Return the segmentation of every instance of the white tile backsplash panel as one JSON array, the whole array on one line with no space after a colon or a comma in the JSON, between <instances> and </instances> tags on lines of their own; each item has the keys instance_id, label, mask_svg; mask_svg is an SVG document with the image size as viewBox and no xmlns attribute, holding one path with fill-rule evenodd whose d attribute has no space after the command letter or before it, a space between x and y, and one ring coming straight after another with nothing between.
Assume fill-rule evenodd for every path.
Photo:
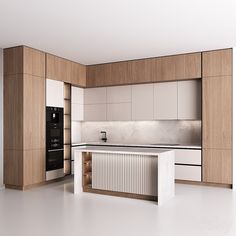
<instances>
[{"instance_id":1,"label":"white tile backsplash panel","mask_svg":"<svg viewBox=\"0 0 236 236\"><path fill-rule=\"evenodd\" d=\"M3 186L3 51L4 50L0 49L0 190Z\"/></svg>"},{"instance_id":2,"label":"white tile backsplash panel","mask_svg":"<svg viewBox=\"0 0 236 236\"><path fill-rule=\"evenodd\" d=\"M96 142L100 141L100 131L104 129L107 133L108 142L115 143L145 144L166 143L192 144L201 145L201 121L115 121L113 122L81 122L81 128L82 142Z\"/></svg>"}]
</instances>

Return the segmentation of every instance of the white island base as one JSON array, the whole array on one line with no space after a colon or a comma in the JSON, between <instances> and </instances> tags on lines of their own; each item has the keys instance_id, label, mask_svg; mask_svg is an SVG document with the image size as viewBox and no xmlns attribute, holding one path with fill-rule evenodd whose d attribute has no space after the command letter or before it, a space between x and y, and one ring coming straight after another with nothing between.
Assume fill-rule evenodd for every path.
<instances>
[{"instance_id":1,"label":"white island base","mask_svg":"<svg viewBox=\"0 0 236 236\"><path fill-rule=\"evenodd\" d=\"M142 199L157 201L159 205L164 203L175 195L174 172L174 151L162 149L148 148L134 148L112 147L106 147L96 146L88 147L82 147L75 151L74 178L74 194L80 194L83 192L89 192L109 195Z\"/></svg>"}]
</instances>

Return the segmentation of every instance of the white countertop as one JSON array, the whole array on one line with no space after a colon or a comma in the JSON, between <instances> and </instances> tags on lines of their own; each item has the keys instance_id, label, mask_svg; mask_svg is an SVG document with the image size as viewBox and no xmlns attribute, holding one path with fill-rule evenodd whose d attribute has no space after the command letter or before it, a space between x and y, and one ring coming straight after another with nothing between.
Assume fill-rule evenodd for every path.
<instances>
[{"instance_id":1,"label":"white countertop","mask_svg":"<svg viewBox=\"0 0 236 236\"><path fill-rule=\"evenodd\" d=\"M127 144L113 143L105 142L107 143L101 142L84 142L82 143L72 144L72 147L79 146L113 146L124 147L143 148L157 148L174 149L201 149L201 147L200 145L186 144L170 145L172 144Z\"/></svg>"},{"instance_id":2,"label":"white countertop","mask_svg":"<svg viewBox=\"0 0 236 236\"><path fill-rule=\"evenodd\" d=\"M148 155L152 156L156 156L159 154L166 152L172 152L172 150L164 149L148 148L144 148L126 147L118 147L100 146L88 146L86 147L82 146L77 149L76 148L75 152L87 152L106 153L112 153L129 154Z\"/></svg>"}]
</instances>

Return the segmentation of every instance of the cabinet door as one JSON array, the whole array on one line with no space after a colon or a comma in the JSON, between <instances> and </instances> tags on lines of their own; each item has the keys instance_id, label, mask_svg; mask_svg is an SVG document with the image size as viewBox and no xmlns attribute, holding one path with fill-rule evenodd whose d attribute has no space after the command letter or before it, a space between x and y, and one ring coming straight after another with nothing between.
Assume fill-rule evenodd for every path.
<instances>
[{"instance_id":1,"label":"cabinet door","mask_svg":"<svg viewBox=\"0 0 236 236\"><path fill-rule=\"evenodd\" d=\"M89 88L84 90L84 104L105 104L106 102L106 88L102 87L104 88Z\"/></svg>"},{"instance_id":2,"label":"cabinet door","mask_svg":"<svg viewBox=\"0 0 236 236\"><path fill-rule=\"evenodd\" d=\"M179 165L175 165L175 179L180 180L197 181L201 181L201 166L193 166Z\"/></svg>"},{"instance_id":3,"label":"cabinet door","mask_svg":"<svg viewBox=\"0 0 236 236\"><path fill-rule=\"evenodd\" d=\"M72 121L83 121L84 119L84 105L82 104L72 103L71 105Z\"/></svg>"},{"instance_id":4,"label":"cabinet door","mask_svg":"<svg viewBox=\"0 0 236 236\"><path fill-rule=\"evenodd\" d=\"M227 49L223 50L219 50L204 52L202 53L203 57L203 77L216 76L221 76L232 75L232 49Z\"/></svg>"},{"instance_id":5,"label":"cabinet door","mask_svg":"<svg viewBox=\"0 0 236 236\"><path fill-rule=\"evenodd\" d=\"M199 80L193 80L189 81L178 81L178 119L185 119L200 120L201 118L201 81Z\"/></svg>"},{"instance_id":6,"label":"cabinet door","mask_svg":"<svg viewBox=\"0 0 236 236\"><path fill-rule=\"evenodd\" d=\"M46 106L59 107L64 107L64 83L61 81L59 81L47 79L46 82Z\"/></svg>"},{"instance_id":7,"label":"cabinet door","mask_svg":"<svg viewBox=\"0 0 236 236\"><path fill-rule=\"evenodd\" d=\"M107 87L107 103L120 103L131 102L131 86L129 85L127 86L121 86Z\"/></svg>"},{"instance_id":8,"label":"cabinet door","mask_svg":"<svg viewBox=\"0 0 236 236\"><path fill-rule=\"evenodd\" d=\"M153 120L154 117L153 112L153 102L154 98L153 89L153 84L143 84L141 85L133 85L132 88L132 120Z\"/></svg>"},{"instance_id":9,"label":"cabinet door","mask_svg":"<svg viewBox=\"0 0 236 236\"><path fill-rule=\"evenodd\" d=\"M72 98L71 102L74 103L80 104L84 104L84 89L82 88L80 88L73 86L71 88L71 100Z\"/></svg>"},{"instance_id":10,"label":"cabinet door","mask_svg":"<svg viewBox=\"0 0 236 236\"><path fill-rule=\"evenodd\" d=\"M107 104L107 120L110 121L130 121L131 119L131 103L110 103L112 104Z\"/></svg>"},{"instance_id":11,"label":"cabinet door","mask_svg":"<svg viewBox=\"0 0 236 236\"><path fill-rule=\"evenodd\" d=\"M84 105L84 120L87 121L106 121L106 104L86 104L88 105Z\"/></svg>"},{"instance_id":12,"label":"cabinet door","mask_svg":"<svg viewBox=\"0 0 236 236\"><path fill-rule=\"evenodd\" d=\"M183 149L175 149L175 163L178 164L198 165L201 165L201 150L197 150Z\"/></svg>"},{"instance_id":13,"label":"cabinet door","mask_svg":"<svg viewBox=\"0 0 236 236\"><path fill-rule=\"evenodd\" d=\"M170 120L177 119L177 82L167 82L163 83L158 83L154 84L154 119L161 120Z\"/></svg>"},{"instance_id":14,"label":"cabinet door","mask_svg":"<svg viewBox=\"0 0 236 236\"><path fill-rule=\"evenodd\" d=\"M203 147L206 148L232 149L232 76L224 76L222 77L211 77L203 78L203 140Z\"/></svg>"},{"instance_id":15,"label":"cabinet door","mask_svg":"<svg viewBox=\"0 0 236 236\"><path fill-rule=\"evenodd\" d=\"M232 184L232 151L228 149L203 149L203 181L206 182L216 183L227 184Z\"/></svg>"}]
</instances>

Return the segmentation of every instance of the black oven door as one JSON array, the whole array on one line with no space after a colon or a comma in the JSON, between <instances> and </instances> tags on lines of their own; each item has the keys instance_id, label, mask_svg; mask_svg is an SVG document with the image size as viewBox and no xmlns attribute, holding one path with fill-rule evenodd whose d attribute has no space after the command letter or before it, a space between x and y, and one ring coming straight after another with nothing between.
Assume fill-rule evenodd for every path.
<instances>
[{"instance_id":1,"label":"black oven door","mask_svg":"<svg viewBox=\"0 0 236 236\"><path fill-rule=\"evenodd\" d=\"M46 171L48 171L64 168L64 153L63 149L56 149L54 150L49 150L47 151L46 166Z\"/></svg>"}]
</instances>

